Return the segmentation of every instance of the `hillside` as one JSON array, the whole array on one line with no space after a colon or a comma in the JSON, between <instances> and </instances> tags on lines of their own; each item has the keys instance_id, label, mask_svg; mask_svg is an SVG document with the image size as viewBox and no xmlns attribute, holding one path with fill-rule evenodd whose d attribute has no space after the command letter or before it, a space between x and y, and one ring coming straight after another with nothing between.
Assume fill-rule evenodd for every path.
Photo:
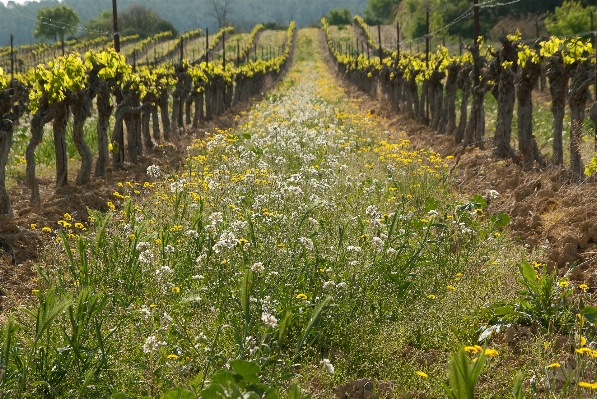
<instances>
[{"instance_id":1,"label":"hillside","mask_svg":"<svg viewBox=\"0 0 597 399\"><path fill-rule=\"evenodd\" d=\"M316 21L324 14L328 12L330 7L348 7L354 13L362 12L365 2L357 0L340 0L332 3L310 0L295 2L287 0L276 1L276 6L271 8L271 3L265 0L237 0L230 18L236 26L245 30L250 30L256 23L272 21L287 25L290 20L294 20L300 28ZM180 32L199 27L204 28L209 27L210 31L216 31L218 27L215 19L210 15L211 9L210 3L206 0L195 1L189 0L182 0L174 2L169 2L162 0L146 0L143 5L151 8L158 12L165 20L171 21ZM15 45L30 43L35 41L32 35L36 12L39 8L51 6L58 4L57 0L44 0L40 2L31 2L24 5L15 5L7 7L0 3L0 45L8 45L11 33L15 36ZM66 0L62 3L71 6L76 10L83 22L94 17L102 10L111 8L111 0ZM119 12L134 4L138 4L139 0L122 0L118 2Z\"/></svg>"}]
</instances>

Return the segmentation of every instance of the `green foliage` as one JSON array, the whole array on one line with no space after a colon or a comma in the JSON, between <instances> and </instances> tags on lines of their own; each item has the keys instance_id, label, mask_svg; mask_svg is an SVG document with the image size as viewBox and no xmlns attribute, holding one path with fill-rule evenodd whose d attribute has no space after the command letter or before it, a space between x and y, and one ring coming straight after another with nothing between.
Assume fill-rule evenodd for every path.
<instances>
[{"instance_id":1,"label":"green foliage","mask_svg":"<svg viewBox=\"0 0 597 399\"><path fill-rule=\"evenodd\" d=\"M34 38L44 38L50 40L58 41L59 39L63 42L66 35L75 35L80 19L75 10L71 7L64 5L59 5L54 7L42 8L37 11L35 26L33 32Z\"/></svg>"},{"instance_id":2,"label":"green foliage","mask_svg":"<svg viewBox=\"0 0 597 399\"><path fill-rule=\"evenodd\" d=\"M155 11L145 6L137 4L118 14L119 16L119 28L122 35L131 35L138 34L142 39L162 32L171 31L174 37L178 35L178 31L171 22L164 19Z\"/></svg>"},{"instance_id":3,"label":"green foliage","mask_svg":"<svg viewBox=\"0 0 597 399\"><path fill-rule=\"evenodd\" d=\"M560 7L556 7L554 11L548 13L545 22L545 26L550 34L560 36L577 34L587 32L590 30L590 10L582 6L580 1L566 0Z\"/></svg>"},{"instance_id":4,"label":"green foliage","mask_svg":"<svg viewBox=\"0 0 597 399\"><path fill-rule=\"evenodd\" d=\"M104 32L111 32L113 28L112 10L102 10L97 16L88 20L84 24L84 30L83 35L87 37L93 37L102 36Z\"/></svg>"},{"instance_id":5,"label":"green foliage","mask_svg":"<svg viewBox=\"0 0 597 399\"><path fill-rule=\"evenodd\" d=\"M328 20L329 25L334 25L338 26L343 25L350 25L352 22L352 16L350 11L347 7L343 9L331 9L326 16L327 22Z\"/></svg>"},{"instance_id":6,"label":"green foliage","mask_svg":"<svg viewBox=\"0 0 597 399\"><path fill-rule=\"evenodd\" d=\"M402 0L367 0L367 7L364 12L366 22L370 25L376 25L382 22L385 23L392 23L396 15L398 5L400 4Z\"/></svg>"},{"instance_id":7,"label":"green foliage","mask_svg":"<svg viewBox=\"0 0 597 399\"><path fill-rule=\"evenodd\" d=\"M496 304L493 309L496 315L502 319L527 324L535 323L548 331L569 332L574 322L575 311L568 299L573 290L567 281L567 275L561 279L557 278L555 270L548 272L544 264L540 273L535 269L541 266L537 263L531 264L524 262L518 267L521 277L520 282L524 288L520 291L518 300L511 304Z\"/></svg>"},{"instance_id":8,"label":"green foliage","mask_svg":"<svg viewBox=\"0 0 597 399\"><path fill-rule=\"evenodd\" d=\"M485 351L481 349L481 354L475 361L471 361L466 351L461 347L458 352L452 354L449 365L449 387L445 387L446 396L450 399L475 399L475 388L486 359Z\"/></svg>"}]
</instances>

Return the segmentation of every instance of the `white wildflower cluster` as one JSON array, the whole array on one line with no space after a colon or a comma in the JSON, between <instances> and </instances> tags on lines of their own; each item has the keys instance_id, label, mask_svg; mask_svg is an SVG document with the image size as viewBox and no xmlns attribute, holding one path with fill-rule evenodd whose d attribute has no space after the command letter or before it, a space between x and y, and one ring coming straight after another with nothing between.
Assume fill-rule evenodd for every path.
<instances>
[{"instance_id":1,"label":"white wildflower cluster","mask_svg":"<svg viewBox=\"0 0 597 399\"><path fill-rule=\"evenodd\" d=\"M263 272L265 269L262 262L257 262L253 264L251 268L252 271L258 273Z\"/></svg>"},{"instance_id":2,"label":"white wildflower cluster","mask_svg":"<svg viewBox=\"0 0 597 399\"><path fill-rule=\"evenodd\" d=\"M212 248L215 253L220 253L224 249L230 249L237 245L238 241L235 236L233 232L229 231L225 231L221 233L219 240L216 243Z\"/></svg>"},{"instance_id":3,"label":"white wildflower cluster","mask_svg":"<svg viewBox=\"0 0 597 399\"><path fill-rule=\"evenodd\" d=\"M166 342L158 340L155 335L150 335L146 340L143 346L143 349L144 353L148 353L148 354L158 351L161 346L165 346Z\"/></svg>"},{"instance_id":4,"label":"white wildflower cluster","mask_svg":"<svg viewBox=\"0 0 597 399\"><path fill-rule=\"evenodd\" d=\"M491 189L490 191L489 189L488 196L487 194L488 199L493 200L498 198L500 194L499 193L498 191Z\"/></svg>"},{"instance_id":5,"label":"white wildflower cluster","mask_svg":"<svg viewBox=\"0 0 597 399\"><path fill-rule=\"evenodd\" d=\"M379 253L380 252L383 250L385 244L384 240L380 237L379 237L376 236L372 237L372 245L375 251Z\"/></svg>"},{"instance_id":6,"label":"white wildflower cluster","mask_svg":"<svg viewBox=\"0 0 597 399\"><path fill-rule=\"evenodd\" d=\"M161 175L161 171L159 166L155 165L152 165L148 166L146 171L149 176L153 178L159 178Z\"/></svg>"},{"instance_id":7,"label":"white wildflower cluster","mask_svg":"<svg viewBox=\"0 0 597 399\"><path fill-rule=\"evenodd\" d=\"M186 179L180 179L170 184L170 192L174 193L178 193L183 191L185 187Z\"/></svg>"},{"instance_id":8,"label":"white wildflower cluster","mask_svg":"<svg viewBox=\"0 0 597 399\"><path fill-rule=\"evenodd\" d=\"M148 242L139 242L136 247L136 250L140 252L139 255L139 259L140 263L150 265L153 261L154 256L150 249L150 243Z\"/></svg>"},{"instance_id":9,"label":"white wildflower cluster","mask_svg":"<svg viewBox=\"0 0 597 399\"><path fill-rule=\"evenodd\" d=\"M299 237L298 239L301 244L309 251L313 251L314 250L314 246L313 242L310 238L304 237Z\"/></svg>"}]
</instances>

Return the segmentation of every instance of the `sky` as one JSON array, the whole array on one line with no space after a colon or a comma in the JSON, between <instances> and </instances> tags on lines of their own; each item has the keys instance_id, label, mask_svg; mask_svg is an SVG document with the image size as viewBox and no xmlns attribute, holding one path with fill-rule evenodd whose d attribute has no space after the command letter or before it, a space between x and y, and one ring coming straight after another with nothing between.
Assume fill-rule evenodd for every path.
<instances>
[{"instance_id":1,"label":"sky","mask_svg":"<svg viewBox=\"0 0 597 399\"><path fill-rule=\"evenodd\" d=\"M20 4L24 4L25 2L29 2L32 0L13 0L15 3ZM8 5L7 4L9 0L0 0L0 3L1 1L4 5Z\"/></svg>"}]
</instances>

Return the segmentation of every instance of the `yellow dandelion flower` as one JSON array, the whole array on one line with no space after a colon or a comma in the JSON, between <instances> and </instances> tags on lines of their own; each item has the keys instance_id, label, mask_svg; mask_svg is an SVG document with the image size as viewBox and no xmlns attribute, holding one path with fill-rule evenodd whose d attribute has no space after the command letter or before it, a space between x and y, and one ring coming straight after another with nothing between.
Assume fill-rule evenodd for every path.
<instances>
[{"instance_id":1,"label":"yellow dandelion flower","mask_svg":"<svg viewBox=\"0 0 597 399\"><path fill-rule=\"evenodd\" d=\"M581 284L577 287L580 289L585 291L588 290L589 286L588 288L588 285L583 283L584 284Z\"/></svg>"},{"instance_id":2,"label":"yellow dandelion flower","mask_svg":"<svg viewBox=\"0 0 597 399\"><path fill-rule=\"evenodd\" d=\"M436 299L436 296L432 294L430 294L426 297L429 299L433 299L432 300Z\"/></svg>"},{"instance_id":3,"label":"yellow dandelion flower","mask_svg":"<svg viewBox=\"0 0 597 399\"><path fill-rule=\"evenodd\" d=\"M560 363L556 362L554 363L553 363L547 366L547 367L551 369L555 368L559 368L561 367Z\"/></svg>"},{"instance_id":4,"label":"yellow dandelion flower","mask_svg":"<svg viewBox=\"0 0 597 399\"><path fill-rule=\"evenodd\" d=\"M42 232L46 233L50 233L52 231L50 227L46 226L42 228Z\"/></svg>"},{"instance_id":5,"label":"yellow dandelion flower","mask_svg":"<svg viewBox=\"0 0 597 399\"><path fill-rule=\"evenodd\" d=\"M176 286L174 287L172 287L172 292L175 293L180 293L180 288Z\"/></svg>"},{"instance_id":6,"label":"yellow dandelion flower","mask_svg":"<svg viewBox=\"0 0 597 399\"><path fill-rule=\"evenodd\" d=\"M298 299L305 300L307 299L307 295L303 294L305 293L301 293L297 295L296 298Z\"/></svg>"},{"instance_id":7,"label":"yellow dandelion flower","mask_svg":"<svg viewBox=\"0 0 597 399\"><path fill-rule=\"evenodd\" d=\"M456 290L456 288L452 285L448 285L446 288L453 291L454 290Z\"/></svg>"},{"instance_id":8,"label":"yellow dandelion flower","mask_svg":"<svg viewBox=\"0 0 597 399\"><path fill-rule=\"evenodd\" d=\"M37 226L35 223L31 223L33 224L30 224L30 228L33 230L35 230Z\"/></svg>"},{"instance_id":9,"label":"yellow dandelion flower","mask_svg":"<svg viewBox=\"0 0 597 399\"><path fill-rule=\"evenodd\" d=\"M178 355L174 354L169 354L167 357L167 359L177 359L178 357Z\"/></svg>"},{"instance_id":10,"label":"yellow dandelion flower","mask_svg":"<svg viewBox=\"0 0 597 399\"><path fill-rule=\"evenodd\" d=\"M421 377L424 378L428 378L428 374L424 373L426 372L420 371L416 371L416 374Z\"/></svg>"},{"instance_id":11,"label":"yellow dandelion flower","mask_svg":"<svg viewBox=\"0 0 597 399\"><path fill-rule=\"evenodd\" d=\"M569 286L569 282L567 281L560 281L559 284L559 286L563 288L567 288Z\"/></svg>"},{"instance_id":12,"label":"yellow dandelion flower","mask_svg":"<svg viewBox=\"0 0 597 399\"><path fill-rule=\"evenodd\" d=\"M494 349L489 349L489 348L485 350L485 355L490 357L494 357L498 355L499 355L499 353L498 351Z\"/></svg>"},{"instance_id":13,"label":"yellow dandelion flower","mask_svg":"<svg viewBox=\"0 0 597 399\"><path fill-rule=\"evenodd\" d=\"M63 216L66 221L70 221L72 220L72 216L68 213L65 213L64 216Z\"/></svg>"}]
</instances>

